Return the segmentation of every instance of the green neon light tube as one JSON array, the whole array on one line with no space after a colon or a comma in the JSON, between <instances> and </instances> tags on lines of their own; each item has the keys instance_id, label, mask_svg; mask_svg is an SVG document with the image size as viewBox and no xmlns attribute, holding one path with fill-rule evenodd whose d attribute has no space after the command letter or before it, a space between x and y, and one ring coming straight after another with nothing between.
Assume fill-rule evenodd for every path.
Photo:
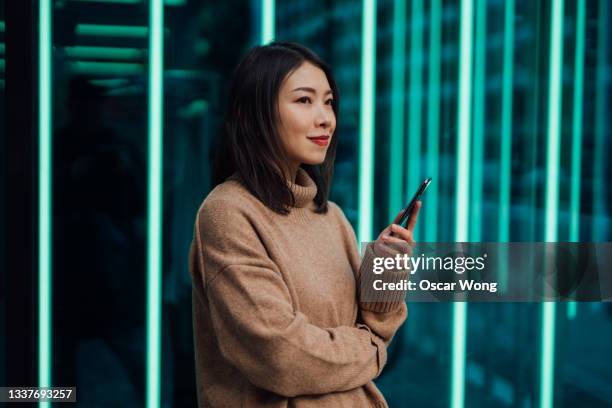
<instances>
[{"instance_id":1,"label":"green neon light tube","mask_svg":"<svg viewBox=\"0 0 612 408\"><path fill-rule=\"evenodd\" d=\"M548 116L548 131L547 140L548 150L545 206L546 210L545 238L546 242L555 242L557 238L558 184L559 180L558 173L560 154L560 120L562 96L561 82L563 54L563 0L554 0L552 4L550 71L550 77L548 103L549 107ZM556 303L552 302L542 302L542 334L540 376L540 408L553 408L555 328Z\"/></svg>"},{"instance_id":2,"label":"green neon light tube","mask_svg":"<svg viewBox=\"0 0 612 408\"><path fill-rule=\"evenodd\" d=\"M432 0L430 4L429 62L428 65L429 69L428 73L429 89L427 113L427 154L428 158L427 163L427 174L435 180L439 180L438 173L439 149L439 129L440 103L441 35L441 0ZM427 208L423 208L425 235L425 242L435 242L437 239L437 233L438 219L437 215L438 203L438 183L434 183L429 187Z\"/></svg>"},{"instance_id":3,"label":"green neon light tube","mask_svg":"<svg viewBox=\"0 0 612 408\"><path fill-rule=\"evenodd\" d=\"M0 59L0 72L4 72L5 68L5 61L4 59Z\"/></svg>"},{"instance_id":4,"label":"green neon light tube","mask_svg":"<svg viewBox=\"0 0 612 408\"><path fill-rule=\"evenodd\" d=\"M76 35L89 36L102 36L121 37L144 38L148 36L148 28L143 26L108 25L90 24L78 24L75 29Z\"/></svg>"},{"instance_id":5,"label":"green neon light tube","mask_svg":"<svg viewBox=\"0 0 612 408\"><path fill-rule=\"evenodd\" d=\"M606 85L606 75L609 68L606 64L606 60L608 48L609 35L607 35L608 13L609 1L601 0L599 4L598 14L597 55L596 82L595 111L594 147L593 170L593 206L592 229L592 241L606 241L606 231L601 224L601 218L606 214L605 193L605 183L608 183L605 171L605 162L606 121L609 114L607 108L607 98L608 88Z\"/></svg>"},{"instance_id":6,"label":"green neon light tube","mask_svg":"<svg viewBox=\"0 0 612 408\"><path fill-rule=\"evenodd\" d=\"M362 74L361 78L360 121L359 192L359 209L358 238L360 242L372 241L372 204L374 165L374 152L373 137L375 126L374 111L375 93L376 41L376 0L364 0L362 15L362 51L361 60Z\"/></svg>"},{"instance_id":7,"label":"green neon light tube","mask_svg":"<svg viewBox=\"0 0 612 408\"><path fill-rule=\"evenodd\" d=\"M263 0L262 7L262 20L261 43L266 44L274 40L275 34L275 0Z\"/></svg>"},{"instance_id":8,"label":"green neon light tube","mask_svg":"<svg viewBox=\"0 0 612 408\"><path fill-rule=\"evenodd\" d=\"M4 21L0 21L0 32L4 32L5 30L5 23Z\"/></svg>"},{"instance_id":9,"label":"green neon light tube","mask_svg":"<svg viewBox=\"0 0 612 408\"><path fill-rule=\"evenodd\" d=\"M148 225L147 248L147 296L146 387L146 408L159 408L160 404L161 342L161 312L162 292L161 288L162 270L162 212L163 200L162 190L163 158L163 58L164 53L163 32L164 17L163 0L151 0L150 7L149 67L148 140L148 188L147 209Z\"/></svg>"},{"instance_id":10,"label":"green neon light tube","mask_svg":"<svg viewBox=\"0 0 612 408\"><path fill-rule=\"evenodd\" d=\"M4 43L0 43L0 53L3 54L5 53L5 45Z\"/></svg>"},{"instance_id":11,"label":"green neon light tube","mask_svg":"<svg viewBox=\"0 0 612 408\"><path fill-rule=\"evenodd\" d=\"M406 16L406 3L402 0L394 0L393 23L393 35L391 93L391 128L389 152L389 197L388 218L393 219L403 206L403 193L404 159L403 155L404 149L404 110L405 102L404 98L406 61L405 56Z\"/></svg>"},{"instance_id":12,"label":"green neon light tube","mask_svg":"<svg viewBox=\"0 0 612 408\"><path fill-rule=\"evenodd\" d=\"M499 203L498 224L498 242L510 242L511 177L512 131L513 97L513 70L514 48L514 22L515 4L514 0L505 1L504 20L502 87L500 145ZM498 265L498 269L500 274L499 283L500 288L507 288L507 265L501 261L502 256Z\"/></svg>"},{"instance_id":13,"label":"green neon light tube","mask_svg":"<svg viewBox=\"0 0 612 408\"><path fill-rule=\"evenodd\" d=\"M52 203L52 151L51 134L52 128L51 105L52 83L51 78L52 62L52 6L50 0L40 0L39 5L39 64L38 68L39 92L39 192L38 214L39 220L39 253L38 334L38 385L42 387L52 385L52 284L52 243L51 239L52 229L51 207ZM50 402L40 402L39 407L50 407Z\"/></svg>"},{"instance_id":14,"label":"green neon light tube","mask_svg":"<svg viewBox=\"0 0 612 408\"><path fill-rule=\"evenodd\" d=\"M70 1L75 2L79 2L100 3L108 3L127 4L139 4L143 2L143 0L71 0Z\"/></svg>"},{"instance_id":15,"label":"green neon light tube","mask_svg":"<svg viewBox=\"0 0 612 408\"><path fill-rule=\"evenodd\" d=\"M468 242L468 225L469 209L468 205L470 172L470 139L471 99L472 45L472 27L473 9L471 0L462 0L461 7L460 46L459 65L458 125L457 150L457 166L456 215L455 238L457 242ZM454 302L453 307L453 333L450 404L452 408L464 408L465 390L465 355L467 306L467 302Z\"/></svg>"},{"instance_id":16,"label":"green neon light tube","mask_svg":"<svg viewBox=\"0 0 612 408\"><path fill-rule=\"evenodd\" d=\"M108 47L86 46L74 46L72 47L65 47L64 50L66 56L77 59L109 59L116 60L120 59L127 60L143 60L146 56L146 50L134 48Z\"/></svg>"},{"instance_id":17,"label":"green neon light tube","mask_svg":"<svg viewBox=\"0 0 612 408\"><path fill-rule=\"evenodd\" d=\"M423 0L412 0L410 35L411 39L410 46L409 93L410 97L408 101L408 141L407 162L408 166L407 183L407 188L410 194L417 189L422 181L421 176L421 143L422 92L423 50ZM418 223L417 230L422 224Z\"/></svg>"},{"instance_id":18,"label":"green neon light tube","mask_svg":"<svg viewBox=\"0 0 612 408\"><path fill-rule=\"evenodd\" d=\"M481 242L482 208L483 164L484 156L484 135L486 118L485 111L485 107L486 59L487 55L486 42L487 18L487 9L486 0L478 0L475 11L476 17L475 37L474 86L473 104L474 108L473 114L472 147L472 179L470 187L471 191L471 203L470 231L469 235L472 242Z\"/></svg>"},{"instance_id":19,"label":"green neon light tube","mask_svg":"<svg viewBox=\"0 0 612 408\"><path fill-rule=\"evenodd\" d=\"M570 223L569 240L572 242L579 242L580 204L582 140L582 113L584 69L585 31L585 19L586 11L585 0L577 0L576 34L574 84L572 138L571 184L570 197ZM571 320L577 317L577 304L574 302L568 302L567 317Z\"/></svg>"},{"instance_id":20,"label":"green neon light tube","mask_svg":"<svg viewBox=\"0 0 612 408\"><path fill-rule=\"evenodd\" d=\"M145 67L143 64L133 63L102 62L77 61L69 64L69 68L70 72L77 74L104 75L120 75L139 74L145 72Z\"/></svg>"},{"instance_id":21,"label":"green neon light tube","mask_svg":"<svg viewBox=\"0 0 612 408\"><path fill-rule=\"evenodd\" d=\"M513 88L514 28L514 0L506 0L505 5L505 23L503 56L501 126L500 161L500 182L498 238L499 242L508 242L510 238L509 228L510 224L510 217L511 167L512 120Z\"/></svg>"}]
</instances>

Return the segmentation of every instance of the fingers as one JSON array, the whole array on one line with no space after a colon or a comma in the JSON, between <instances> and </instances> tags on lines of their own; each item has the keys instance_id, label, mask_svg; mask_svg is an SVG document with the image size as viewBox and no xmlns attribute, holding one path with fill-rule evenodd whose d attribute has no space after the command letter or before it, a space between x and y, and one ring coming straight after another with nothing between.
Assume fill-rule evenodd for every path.
<instances>
[{"instance_id":1,"label":"fingers","mask_svg":"<svg viewBox=\"0 0 612 408\"><path fill-rule=\"evenodd\" d=\"M414 207L414 209L408 222L406 229L410 230L411 232L413 231L417 221L418 214L419 214L422 203L421 201L417 201Z\"/></svg>"},{"instance_id":2,"label":"fingers","mask_svg":"<svg viewBox=\"0 0 612 408\"><path fill-rule=\"evenodd\" d=\"M394 236L389 236L387 242L404 242L413 243L414 239L412 231L408 229L396 224L391 224L390 229Z\"/></svg>"},{"instance_id":3,"label":"fingers","mask_svg":"<svg viewBox=\"0 0 612 408\"><path fill-rule=\"evenodd\" d=\"M399 222L405 210L401 210L397 215L394 220L393 223L396 224Z\"/></svg>"}]
</instances>

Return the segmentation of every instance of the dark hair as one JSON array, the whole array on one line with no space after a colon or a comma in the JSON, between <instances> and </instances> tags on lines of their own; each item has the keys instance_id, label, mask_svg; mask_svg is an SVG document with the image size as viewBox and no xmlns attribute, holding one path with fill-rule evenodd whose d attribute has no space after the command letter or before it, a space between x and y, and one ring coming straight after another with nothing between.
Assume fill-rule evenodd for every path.
<instances>
[{"instance_id":1,"label":"dark hair","mask_svg":"<svg viewBox=\"0 0 612 408\"><path fill-rule=\"evenodd\" d=\"M333 93L332 107L337 119L339 98L337 86L330 69L314 52L299 44L288 42L273 42L268 45L253 47L234 70L222 137L216 152L212 170L213 187L223 182L231 175L235 173L246 188L269 208L281 214L287 214L290 206L295 205L295 199L286 182L285 175L289 167L277 127L279 90L286 77L301 66L304 62L309 62L323 70ZM317 193L314 199L317 206L316 213L327 213L327 201L332 177L338 137L332 137L323 163L319 165L301 165L317 185Z\"/></svg>"}]
</instances>

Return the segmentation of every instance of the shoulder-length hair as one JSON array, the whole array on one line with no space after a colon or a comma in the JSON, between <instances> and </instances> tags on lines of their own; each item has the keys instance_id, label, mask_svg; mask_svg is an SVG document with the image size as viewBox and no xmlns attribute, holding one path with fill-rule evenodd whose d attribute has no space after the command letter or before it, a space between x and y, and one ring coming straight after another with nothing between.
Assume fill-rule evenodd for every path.
<instances>
[{"instance_id":1,"label":"shoulder-length hair","mask_svg":"<svg viewBox=\"0 0 612 408\"><path fill-rule=\"evenodd\" d=\"M269 208L281 214L287 214L290 207L295 205L295 199L286 181L285 175L289 167L277 126L279 117L278 104L279 91L285 78L305 62L309 62L318 67L325 73L333 94L332 107L338 121L339 97L336 83L329 67L314 52L299 44L288 42L273 42L268 45L253 47L234 69L222 137L213 161L212 176L213 186L218 185L235 173L246 188ZM337 145L337 137L332 137L324 162L319 165L301 165L317 185L317 193L314 199L317 213L326 213L328 196L332 177Z\"/></svg>"}]
</instances>

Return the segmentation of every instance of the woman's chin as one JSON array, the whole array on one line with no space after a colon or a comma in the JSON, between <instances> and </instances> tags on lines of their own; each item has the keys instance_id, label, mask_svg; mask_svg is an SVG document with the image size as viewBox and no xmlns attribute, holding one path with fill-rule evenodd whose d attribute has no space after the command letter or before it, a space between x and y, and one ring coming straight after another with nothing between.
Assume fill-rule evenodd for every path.
<instances>
[{"instance_id":1,"label":"woman's chin","mask_svg":"<svg viewBox=\"0 0 612 408\"><path fill-rule=\"evenodd\" d=\"M325 159L325 155L321 155L323 156L312 157L304 158L302 161L303 164L312 165L319 165L323 163Z\"/></svg>"}]
</instances>

